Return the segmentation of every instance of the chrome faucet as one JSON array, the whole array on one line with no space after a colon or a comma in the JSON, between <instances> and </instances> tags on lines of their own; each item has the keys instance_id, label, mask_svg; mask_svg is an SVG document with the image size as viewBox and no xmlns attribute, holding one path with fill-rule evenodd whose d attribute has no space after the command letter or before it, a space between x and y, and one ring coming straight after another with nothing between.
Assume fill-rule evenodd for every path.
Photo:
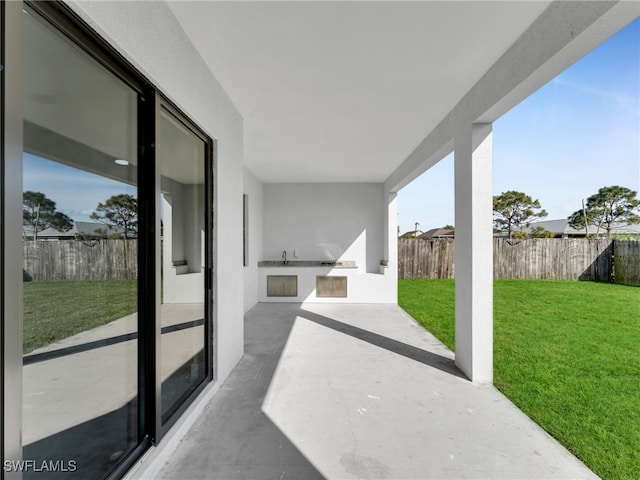
<instances>
[{"instance_id":1,"label":"chrome faucet","mask_svg":"<svg viewBox=\"0 0 640 480\"><path fill-rule=\"evenodd\" d=\"M284 250L282 256L282 257L284 260L284 261L285 266L288 262L287 258L287 254L286 250Z\"/></svg>"}]
</instances>

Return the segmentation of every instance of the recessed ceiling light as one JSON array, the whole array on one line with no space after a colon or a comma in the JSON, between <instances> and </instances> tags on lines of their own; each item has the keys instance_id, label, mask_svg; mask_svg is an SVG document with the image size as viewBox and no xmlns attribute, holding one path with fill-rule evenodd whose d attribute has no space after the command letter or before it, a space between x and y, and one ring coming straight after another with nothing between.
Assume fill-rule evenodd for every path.
<instances>
[{"instance_id":1,"label":"recessed ceiling light","mask_svg":"<svg viewBox=\"0 0 640 480\"><path fill-rule=\"evenodd\" d=\"M127 160L123 159L114 159L115 163L119 165L125 166L129 165L129 162Z\"/></svg>"}]
</instances>

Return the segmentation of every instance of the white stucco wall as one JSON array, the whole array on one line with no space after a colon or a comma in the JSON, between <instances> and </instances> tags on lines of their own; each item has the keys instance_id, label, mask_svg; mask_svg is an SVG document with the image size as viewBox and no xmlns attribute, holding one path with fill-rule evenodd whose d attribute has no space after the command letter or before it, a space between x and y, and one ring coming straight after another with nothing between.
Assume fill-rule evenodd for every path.
<instances>
[{"instance_id":1,"label":"white stucco wall","mask_svg":"<svg viewBox=\"0 0 640 480\"><path fill-rule=\"evenodd\" d=\"M280 260L285 249L290 260L355 260L360 271L378 272L380 260L384 257L383 253L384 239L383 235L384 219L382 184L265 184L264 189L264 260Z\"/></svg>"},{"instance_id":2,"label":"white stucco wall","mask_svg":"<svg viewBox=\"0 0 640 480\"><path fill-rule=\"evenodd\" d=\"M263 184L253 175L251 171L245 168L244 171L244 188L243 193L248 196L248 239L249 243L248 254L248 264L244 268L244 312L250 310L258 301L258 272L257 263L263 258Z\"/></svg>"},{"instance_id":3,"label":"white stucco wall","mask_svg":"<svg viewBox=\"0 0 640 480\"><path fill-rule=\"evenodd\" d=\"M190 42L166 4L159 2L68 2L72 9L114 47L185 113L217 142L216 175L214 188L215 202L215 263L217 282L215 309L217 340L215 348L218 381L224 380L243 354L243 296L242 237L242 202L243 174L243 132L242 119L237 110Z\"/></svg>"},{"instance_id":4,"label":"white stucco wall","mask_svg":"<svg viewBox=\"0 0 640 480\"><path fill-rule=\"evenodd\" d=\"M283 250L287 252L287 260L317 260L354 261L358 269L352 270L335 269L331 274L349 276L349 297L345 299L316 298L314 290L315 273L308 269L299 268L300 286L308 284L310 288L300 288L298 296L289 298L266 297L266 274L291 274L291 268L280 267L259 269L259 301L365 302L392 303L396 301L396 273L390 269L381 269L380 262L389 258L386 250L388 195L384 194L382 184L365 183L297 184L264 184L264 254L262 260L282 260ZM304 281L310 275L311 281Z\"/></svg>"}]
</instances>

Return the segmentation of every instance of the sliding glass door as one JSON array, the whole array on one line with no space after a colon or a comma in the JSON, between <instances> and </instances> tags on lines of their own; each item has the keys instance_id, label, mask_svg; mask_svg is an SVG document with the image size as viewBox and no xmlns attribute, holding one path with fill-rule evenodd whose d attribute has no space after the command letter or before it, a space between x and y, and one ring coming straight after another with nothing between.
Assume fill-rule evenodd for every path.
<instances>
[{"instance_id":1,"label":"sliding glass door","mask_svg":"<svg viewBox=\"0 0 640 480\"><path fill-rule=\"evenodd\" d=\"M138 444L141 437L138 426L138 206L138 93L47 23L35 11L25 8L23 15L24 44L23 259L23 458L33 460L35 467L26 471L25 478L42 477L42 465L56 472L45 472L51 477L104 479Z\"/></svg>"},{"instance_id":2,"label":"sliding glass door","mask_svg":"<svg viewBox=\"0 0 640 480\"><path fill-rule=\"evenodd\" d=\"M161 271L161 362L162 381L161 410L162 424L166 423L183 402L206 378L205 348L206 344L205 311L207 260L207 212L211 212L207 200L207 142L180 118L179 114L167 106L161 106L158 133L158 163L161 179L162 266Z\"/></svg>"},{"instance_id":3,"label":"sliding glass door","mask_svg":"<svg viewBox=\"0 0 640 480\"><path fill-rule=\"evenodd\" d=\"M20 40L22 63L22 135L14 135L23 152L11 160L21 174L4 169L6 182L16 179L13 214L19 227L17 199L22 198L22 229L15 228L15 255L22 258L22 277L10 279L23 287L16 296L23 313L16 312L9 325L22 328L22 366L17 346L15 372L22 384L22 395L6 391L4 397L20 405L22 429L12 439L23 454L11 453L24 478L88 478L96 480L121 476L147 446L158 442L213 376L212 325L213 141L90 31L57 2L26 3L20 14L13 9L13 22L19 14L23 28Z\"/></svg>"}]
</instances>

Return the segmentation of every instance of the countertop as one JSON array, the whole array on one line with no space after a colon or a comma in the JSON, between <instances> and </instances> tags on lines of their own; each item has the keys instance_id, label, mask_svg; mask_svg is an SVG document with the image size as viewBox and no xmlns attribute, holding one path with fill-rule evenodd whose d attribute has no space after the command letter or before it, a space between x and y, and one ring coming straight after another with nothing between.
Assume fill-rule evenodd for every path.
<instances>
[{"instance_id":1,"label":"countertop","mask_svg":"<svg viewBox=\"0 0 640 480\"><path fill-rule=\"evenodd\" d=\"M357 268L355 261L342 261L320 260L293 260L285 262L282 260L267 260L265 261L259 261L257 266L262 268L269 267L293 267L297 268L314 267L323 267L340 269Z\"/></svg>"}]
</instances>

